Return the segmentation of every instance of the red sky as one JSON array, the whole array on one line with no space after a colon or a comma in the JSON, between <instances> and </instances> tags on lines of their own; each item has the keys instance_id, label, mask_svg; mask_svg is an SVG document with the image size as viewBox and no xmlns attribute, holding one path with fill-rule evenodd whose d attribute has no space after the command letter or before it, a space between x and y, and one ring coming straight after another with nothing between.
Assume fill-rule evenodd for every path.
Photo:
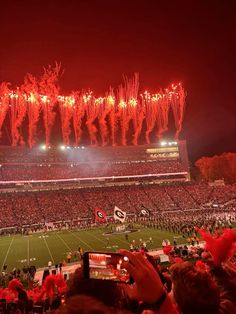
<instances>
[{"instance_id":1,"label":"red sky","mask_svg":"<svg viewBox=\"0 0 236 314\"><path fill-rule=\"evenodd\" d=\"M202 155L210 155L227 151L236 152L236 98L235 94L236 82L235 76L236 70L236 25L234 1L202 0L195 1L167 0L109 0L12 0L1 3L0 22L0 81L10 81L14 86L21 83L25 74L29 72L39 76L44 65L53 64L55 60L60 61L65 71L60 83L63 92L90 87L98 94L102 93L111 85L115 87L122 81L122 74L131 75L136 71L140 73L141 89L157 90L174 82L182 81L188 93L184 129L180 137L187 139L190 156L194 159Z\"/></svg>"}]
</instances>

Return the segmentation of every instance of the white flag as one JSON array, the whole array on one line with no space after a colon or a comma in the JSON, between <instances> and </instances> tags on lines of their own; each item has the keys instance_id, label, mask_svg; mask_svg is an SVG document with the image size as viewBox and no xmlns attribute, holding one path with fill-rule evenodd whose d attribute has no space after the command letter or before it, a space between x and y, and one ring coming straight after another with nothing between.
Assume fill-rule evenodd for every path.
<instances>
[{"instance_id":1,"label":"white flag","mask_svg":"<svg viewBox=\"0 0 236 314\"><path fill-rule=\"evenodd\" d=\"M117 220L121 221L123 223L125 220L126 216L126 212L123 211L116 206L114 208L114 219Z\"/></svg>"}]
</instances>

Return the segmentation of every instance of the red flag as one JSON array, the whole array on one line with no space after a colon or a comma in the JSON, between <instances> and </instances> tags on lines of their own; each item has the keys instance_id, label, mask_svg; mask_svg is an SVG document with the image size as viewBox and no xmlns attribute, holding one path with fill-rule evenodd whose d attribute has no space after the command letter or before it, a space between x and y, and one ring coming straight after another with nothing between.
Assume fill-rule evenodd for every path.
<instances>
[{"instance_id":1,"label":"red flag","mask_svg":"<svg viewBox=\"0 0 236 314\"><path fill-rule=\"evenodd\" d=\"M96 208L94 209L95 219L101 222L105 222L106 220L106 213L100 209L98 208Z\"/></svg>"}]
</instances>

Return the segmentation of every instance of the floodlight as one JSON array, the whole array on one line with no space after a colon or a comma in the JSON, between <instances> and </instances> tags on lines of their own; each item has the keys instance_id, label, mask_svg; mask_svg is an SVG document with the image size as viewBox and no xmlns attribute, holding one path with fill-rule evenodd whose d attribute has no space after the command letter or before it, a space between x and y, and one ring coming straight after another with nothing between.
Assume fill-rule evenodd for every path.
<instances>
[{"instance_id":1,"label":"floodlight","mask_svg":"<svg viewBox=\"0 0 236 314\"><path fill-rule=\"evenodd\" d=\"M166 146L167 144L167 142L163 141L159 144L162 146Z\"/></svg>"}]
</instances>

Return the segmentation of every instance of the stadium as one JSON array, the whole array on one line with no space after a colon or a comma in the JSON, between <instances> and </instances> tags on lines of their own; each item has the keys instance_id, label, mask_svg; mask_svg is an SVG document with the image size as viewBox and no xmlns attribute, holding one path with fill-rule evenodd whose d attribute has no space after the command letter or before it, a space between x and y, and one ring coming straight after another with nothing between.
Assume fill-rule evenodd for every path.
<instances>
[{"instance_id":1,"label":"stadium","mask_svg":"<svg viewBox=\"0 0 236 314\"><path fill-rule=\"evenodd\" d=\"M149 244L149 249L154 251L160 248L164 239L171 239L177 237L180 244L185 240L182 236L186 227L193 230L192 218L200 220L194 225L200 227L207 226L209 221L203 221L203 217L208 215L211 208L215 211L208 220L221 219L227 225L235 215L234 209L235 203L235 186L213 186L191 182L190 177L186 145L186 141L174 141L148 145L120 147L87 147L79 148L69 147L62 150L60 146L47 149L40 146L33 149L16 147L1 147L1 208L5 210L1 218L1 234L6 236L0 238L2 249L2 270L5 264L10 268L34 265L41 267L46 267L50 259L55 265L67 260L68 253L77 252L80 246L84 250L100 250L115 251L120 248L129 248L133 241L137 242L141 239ZM113 213L115 206L127 213L126 225L134 223L138 232L130 233L128 242L123 233L110 236L108 241L106 231L115 223ZM106 220L98 221L94 211L98 207L106 216ZM154 227L159 220L162 227L159 231ZM182 216L181 222L174 222ZM151 236L153 243L148 243ZM118 220L115 225L120 225ZM77 256L74 261L78 260Z\"/></svg>"},{"instance_id":2,"label":"stadium","mask_svg":"<svg viewBox=\"0 0 236 314\"><path fill-rule=\"evenodd\" d=\"M28 290L28 296L42 311L46 311L47 289L48 281L57 279L65 285L68 278L74 274L83 261L85 264L86 250L92 256L89 274L96 279L127 281L127 270L121 270L119 260L117 266L112 265L116 259L111 254L122 249L132 252L147 253L162 265L168 265L177 259L196 261L202 256L206 238L205 230L211 233L218 232L223 237L228 235L223 230L232 231L235 227L236 185L219 184L209 184L192 180L190 172L186 141L177 139L182 127L186 93L181 85L174 85L163 94L152 95L146 92L138 98L138 77L136 74L133 79L127 80L116 96L109 95L103 98L95 98L92 93L83 95L78 98L70 95L69 104L67 96L57 96L54 105L51 97L17 90L9 92L6 85L2 84L1 104L1 127L5 126L5 133L10 122L11 145L0 146L0 200L1 214L0 218L1 276L1 287L10 287L16 279L21 288L22 282L29 289L30 285L42 285L41 292L45 296L37 303L34 290ZM174 140L161 140L163 133L168 130L168 113L171 108L175 119L176 132ZM52 127L60 122L61 126L63 144L50 144L52 140ZM45 128L45 144L36 143L37 128ZM81 134L85 129L91 145L83 144ZM71 120L73 124L75 145L71 145ZM146 142L140 145L142 134ZM97 255L97 251L109 254ZM45 71L46 75L52 76L51 72ZM27 126L28 132L22 132Z\"/></svg>"},{"instance_id":3,"label":"stadium","mask_svg":"<svg viewBox=\"0 0 236 314\"><path fill-rule=\"evenodd\" d=\"M234 119L235 103L233 64L234 31L234 9L223 3L182 3L175 1L110 1L106 0L66 1L23 0L2 3L1 14L0 122L0 314L89 314L94 313L111 314L221 314L236 313L236 164Z\"/></svg>"},{"instance_id":4,"label":"stadium","mask_svg":"<svg viewBox=\"0 0 236 314\"><path fill-rule=\"evenodd\" d=\"M27 234L31 230L43 230L43 228L64 225L77 228L96 224L94 213L94 208L101 208L106 214L109 220L113 218L113 210L115 206L127 211L128 217L136 217L144 207L154 214L163 210L178 209L177 205L170 198L168 203L161 205L159 198L164 197L167 192L160 185L170 182L189 182L189 175L185 142L178 144L174 142L154 146L154 145L135 147L86 147L80 150L73 148L62 150L58 148L47 150L38 147L33 152L29 149L21 149L22 159L19 164L19 148L8 148L8 154L2 152L2 156L7 156L7 160L1 160L1 172L2 176L1 187L1 203L10 206L4 212L8 212L7 219L1 219L1 234L9 232L13 234L23 228L23 234ZM73 247L69 251L76 251L77 247L84 245L72 238L69 243L63 243L65 253L73 242ZM152 192L159 186L159 195L152 199ZM43 259L32 256L37 266ZM19 260L31 259L29 251L24 257L17 259ZM85 249L93 247L87 239ZM39 266L47 266L47 258L43 263ZM93 249L99 249L99 242ZM11 250L14 246L15 239L11 244ZM28 239L29 245L28 251L32 247ZM102 243L107 241L103 236ZM17 155L18 163L14 162ZM155 244L160 246L160 240ZM58 261L65 259L65 255ZM9 264L6 258L5 263Z\"/></svg>"},{"instance_id":5,"label":"stadium","mask_svg":"<svg viewBox=\"0 0 236 314\"><path fill-rule=\"evenodd\" d=\"M126 271L119 270L112 263L111 253L124 249L133 252L146 252L156 260L165 265L177 260L198 260L204 250L205 230L211 233L217 232L222 233L224 229L233 230L236 225L235 215L236 185L216 184L199 183L191 179L186 141L177 139L182 127L186 93L181 85L172 85L170 90L153 95L146 92L138 97L138 77L136 73L134 78L126 81L125 85L119 88L118 95L97 98L91 93L80 96L57 96L54 105L51 97L22 91L9 91L4 83L1 86L2 119L1 126L7 128L10 122L11 145L0 146L0 206L1 286L11 286L11 280L21 280L27 288L33 284L43 285L44 301L40 303L40 309L45 311L46 284L52 276L64 276L65 280L72 276L85 257L84 252L108 252L104 257L91 253L94 259L89 260L91 264L91 277L98 279L117 280L116 275L123 280L128 280ZM163 133L168 130L168 112L172 109L175 120L176 131L174 140L161 140ZM50 144L52 140L52 126L61 123L63 144ZM45 128L45 144L36 143L37 128ZM82 131L86 131L91 145L83 144ZM50 77L55 74L56 68L52 72L45 70L46 75ZM73 140L71 122L72 120L75 145L69 145ZM142 135L146 143L140 144ZM22 132L27 126L28 132Z\"/></svg>"}]
</instances>

